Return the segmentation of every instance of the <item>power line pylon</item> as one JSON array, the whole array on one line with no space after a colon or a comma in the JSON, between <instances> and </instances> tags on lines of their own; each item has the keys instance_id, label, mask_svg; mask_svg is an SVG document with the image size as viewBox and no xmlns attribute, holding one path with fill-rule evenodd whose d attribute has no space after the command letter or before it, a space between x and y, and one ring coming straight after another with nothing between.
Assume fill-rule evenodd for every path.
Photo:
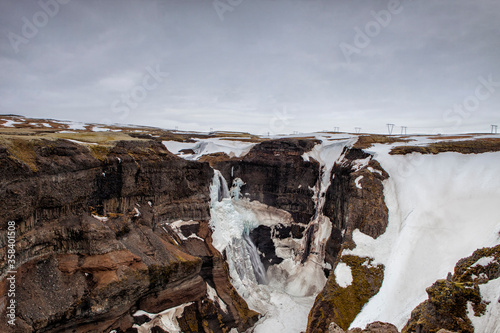
<instances>
[{"instance_id":1,"label":"power line pylon","mask_svg":"<svg viewBox=\"0 0 500 333\"><path fill-rule=\"evenodd\" d=\"M391 123L387 124L388 128L389 135L392 135L393 129L395 125L393 124L389 124Z\"/></svg>"}]
</instances>

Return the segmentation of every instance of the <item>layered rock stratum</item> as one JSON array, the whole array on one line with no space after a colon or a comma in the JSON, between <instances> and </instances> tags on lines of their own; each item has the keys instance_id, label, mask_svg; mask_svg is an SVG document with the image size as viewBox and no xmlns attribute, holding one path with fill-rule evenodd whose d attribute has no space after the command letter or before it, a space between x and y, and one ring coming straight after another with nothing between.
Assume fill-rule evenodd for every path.
<instances>
[{"instance_id":1,"label":"layered rock stratum","mask_svg":"<svg viewBox=\"0 0 500 333\"><path fill-rule=\"evenodd\" d=\"M83 124L3 115L0 119L0 302L1 317L6 319L10 271L16 271L16 326L0 319L1 332L262 332L263 322L279 317L261 310L247 288L243 287L230 262L228 250L215 248L213 212L214 169L229 185L225 200L239 200L233 207L239 212L250 212L259 218L248 232L270 281L269 288L278 286L295 297L316 297L300 330L311 332L460 332L497 331L500 295L494 293L500 277L498 250L500 228L494 226L494 208L483 210L480 220L490 215L493 222L477 226L491 232L491 240L471 242L470 247L452 247L443 262L456 264L454 273L432 282L407 303L414 310L403 318L388 312L374 310L382 300L396 300L389 281L404 285L404 274L394 268L394 257L388 252L398 250L408 228L443 228L442 218L429 222L424 219L437 217L404 209L400 193L403 182L422 176L417 172L440 158L450 169L458 168L453 154L477 155L484 164L485 184L495 172L493 162L500 149L500 140L493 136L424 137L337 134L327 133L266 138L243 133L191 133L153 128ZM15 267L9 267L8 229L15 224ZM480 197L498 198L498 192L485 185ZM474 244L494 244L477 250ZM466 158L462 164L481 165ZM429 237L437 237L435 231L428 231ZM466 230L475 230L471 221ZM485 230L480 237L490 237Z\"/></svg>"}]
</instances>

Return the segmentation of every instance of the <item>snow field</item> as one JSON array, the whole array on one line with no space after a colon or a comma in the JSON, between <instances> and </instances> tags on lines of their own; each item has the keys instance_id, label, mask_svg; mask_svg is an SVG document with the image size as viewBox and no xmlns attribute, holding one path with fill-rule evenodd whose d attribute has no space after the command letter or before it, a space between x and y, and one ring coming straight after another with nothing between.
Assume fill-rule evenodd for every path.
<instances>
[{"instance_id":1,"label":"snow field","mask_svg":"<svg viewBox=\"0 0 500 333\"><path fill-rule=\"evenodd\" d=\"M346 251L342 253L375 258L374 264L381 263L385 265L384 280L380 291L365 306L350 327L364 327L369 323L376 321L383 321L392 323L401 329L409 318L412 310L428 297L424 290L438 279L446 278L447 272L452 272L457 261L469 255L478 248L493 246L500 242L499 232L500 228L500 182L498 162L500 158L500 153L488 153L477 155L465 155L457 153L444 153L436 155L413 154L401 156L388 154L390 146L378 145L370 149L390 177L384 184L384 193L389 212L389 224L385 233L376 240L356 230L353 235L357 247L351 251Z\"/></svg>"},{"instance_id":2,"label":"snow field","mask_svg":"<svg viewBox=\"0 0 500 333\"><path fill-rule=\"evenodd\" d=\"M195 154L181 154L179 156L189 160L198 160L201 156L216 153L224 153L231 157L241 157L247 154L256 143L245 141L230 140L222 138L211 138L209 139L197 139L197 141L192 143L172 141L164 141L162 142L170 152L178 155L182 149L192 149Z\"/></svg>"}]
</instances>

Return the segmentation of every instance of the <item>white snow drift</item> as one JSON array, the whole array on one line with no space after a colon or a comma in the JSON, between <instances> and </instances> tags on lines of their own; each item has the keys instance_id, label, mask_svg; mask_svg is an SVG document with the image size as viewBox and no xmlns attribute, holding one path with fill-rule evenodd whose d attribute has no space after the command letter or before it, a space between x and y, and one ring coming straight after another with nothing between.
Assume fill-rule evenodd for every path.
<instances>
[{"instance_id":1,"label":"white snow drift","mask_svg":"<svg viewBox=\"0 0 500 333\"><path fill-rule=\"evenodd\" d=\"M416 306L427 298L425 290L438 279L446 278L448 272L452 272L457 261L472 254L478 248L494 246L500 242L500 184L499 169L500 153L471 154L443 153L436 155L423 155L415 153L401 156L388 154L392 146L378 145L370 150L390 176L384 183L385 200L389 210L389 222L386 232L376 240L356 230L353 236L357 247L351 251L346 250L342 253L374 258L376 263L385 264L384 280L379 292L367 303L350 327L363 327L367 324L376 321L383 321L393 323L400 329L404 326Z\"/></svg>"}]
</instances>

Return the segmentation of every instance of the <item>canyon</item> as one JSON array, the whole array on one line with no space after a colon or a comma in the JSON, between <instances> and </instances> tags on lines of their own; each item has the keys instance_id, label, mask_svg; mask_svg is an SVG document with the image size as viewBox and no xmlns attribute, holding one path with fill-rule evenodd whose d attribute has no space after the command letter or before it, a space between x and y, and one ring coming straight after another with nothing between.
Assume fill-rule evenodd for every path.
<instances>
[{"instance_id":1,"label":"canyon","mask_svg":"<svg viewBox=\"0 0 500 333\"><path fill-rule=\"evenodd\" d=\"M6 319L10 271L16 271L16 312L15 327L2 318L0 325L1 332L344 332L436 332L442 329L457 332L497 332L500 325L499 301L500 253L499 167L500 141L496 136L476 135L458 137L358 135L328 132L263 138L243 133L191 133L139 127L110 127L87 125L77 128L63 122L11 117L0 130L0 313ZM8 267L8 226L15 224L15 268Z\"/></svg>"}]
</instances>

